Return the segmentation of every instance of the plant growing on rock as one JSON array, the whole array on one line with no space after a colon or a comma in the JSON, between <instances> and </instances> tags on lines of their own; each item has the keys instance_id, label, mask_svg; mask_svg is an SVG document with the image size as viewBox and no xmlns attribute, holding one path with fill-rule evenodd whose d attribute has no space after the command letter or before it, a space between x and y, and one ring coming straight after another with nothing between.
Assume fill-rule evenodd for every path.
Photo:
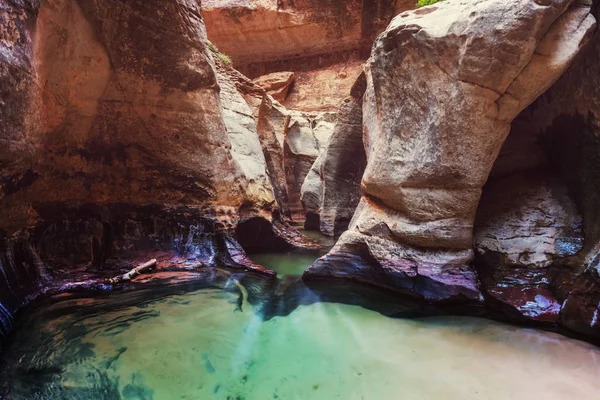
<instances>
[{"instance_id":1,"label":"plant growing on rock","mask_svg":"<svg viewBox=\"0 0 600 400\"><path fill-rule=\"evenodd\" d=\"M431 5L444 0L418 0L416 7L418 8Z\"/></svg>"},{"instance_id":2,"label":"plant growing on rock","mask_svg":"<svg viewBox=\"0 0 600 400\"><path fill-rule=\"evenodd\" d=\"M207 45L210 51L224 63L228 65L232 65L232 61L230 57L220 52L218 48L212 43L209 41L207 41Z\"/></svg>"}]
</instances>

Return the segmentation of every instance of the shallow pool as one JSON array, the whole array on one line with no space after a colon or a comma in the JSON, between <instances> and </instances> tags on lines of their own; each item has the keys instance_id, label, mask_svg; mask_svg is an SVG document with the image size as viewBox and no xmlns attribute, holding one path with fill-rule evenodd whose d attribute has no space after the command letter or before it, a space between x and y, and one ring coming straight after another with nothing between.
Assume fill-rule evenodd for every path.
<instances>
[{"instance_id":1,"label":"shallow pool","mask_svg":"<svg viewBox=\"0 0 600 400\"><path fill-rule=\"evenodd\" d=\"M439 317L413 320L389 318L357 306L320 302L298 307L287 316L262 319L259 305L239 304L240 298L235 290L209 289L164 292L154 289L116 294L94 298L60 298L27 313L23 318L4 357L2 382L13 400L96 399L328 399L525 399L597 399L600 391L600 350L594 346L551 333L514 327L482 319L458 317Z\"/></svg>"}]
</instances>

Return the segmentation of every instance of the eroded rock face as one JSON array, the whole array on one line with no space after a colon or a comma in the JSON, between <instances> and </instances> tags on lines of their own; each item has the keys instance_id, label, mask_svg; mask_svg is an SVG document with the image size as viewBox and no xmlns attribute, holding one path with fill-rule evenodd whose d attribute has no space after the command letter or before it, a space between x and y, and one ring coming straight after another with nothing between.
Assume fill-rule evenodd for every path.
<instances>
[{"instance_id":1,"label":"eroded rock face","mask_svg":"<svg viewBox=\"0 0 600 400\"><path fill-rule=\"evenodd\" d=\"M263 150L257 131L257 124L255 113L235 84L235 79L239 74L221 64L217 70L221 101L225 126L231 145L230 153L233 160L238 164L247 184L246 199L259 210L270 210L275 208L275 197L272 185L267 172L268 170Z\"/></svg>"},{"instance_id":2,"label":"eroded rock face","mask_svg":"<svg viewBox=\"0 0 600 400\"><path fill-rule=\"evenodd\" d=\"M10 315L39 291L60 286L67 278L96 281L130 266L129 260L142 258L159 249L161 260L192 260L178 267L217 265L268 272L250 261L234 237L238 223L261 217L273 234L292 246L302 246L307 242L283 224L272 224L278 217L278 208L257 128L257 114L265 93L259 88L241 92L236 78L225 73L217 76L212 55L206 45L206 34L198 2L190 0L150 1L139 2L98 0L90 1L44 0L40 2L10 0L0 3L0 89L2 105L0 109L0 209L0 335L10 328Z\"/></svg>"},{"instance_id":3,"label":"eroded rock face","mask_svg":"<svg viewBox=\"0 0 600 400\"><path fill-rule=\"evenodd\" d=\"M360 0L338 1L316 0L225 0L205 0L202 4L202 11L206 21L210 40L233 59L237 67L254 63L277 62L288 59L352 50L364 47L368 48L373 38L387 23L394 10L394 5L387 1L366 1Z\"/></svg>"},{"instance_id":4,"label":"eroded rock face","mask_svg":"<svg viewBox=\"0 0 600 400\"><path fill-rule=\"evenodd\" d=\"M327 236L338 236L346 230L360 200L361 194L360 184L366 164L366 157L362 137L362 99L366 82L362 74L350 90L351 95L344 100L336 116L335 127L327 148L315 162L306 178L302 188L302 203L307 216L306 225L307 229L319 230Z\"/></svg>"},{"instance_id":5,"label":"eroded rock face","mask_svg":"<svg viewBox=\"0 0 600 400\"><path fill-rule=\"evenodd\" d=\"M596 34L592 43L553 87L536 101L526 112L527 117L533 130L539 137L539 142L551 160L556 174L566 183L575 200L583 218L583 230L585 238L583 249L575 257L565 260L562 270L557 274L553 282L557 299L561 303L560 316L560 324L573 331L595 338L600 337L600 273L598 252L600 248L600 177L597 166L600 161L600 132L599 128L600 92L600 37ZM593 8L594 15L598 18L599 4L595 0Z\"/></svg>"},{"instance_id":6,"label":"eroded rock face","mask_svg":"<svg viewBox=\"0 0 600 400\"><path fill-rule=\"evenodd\" d=\"M337 112L342 102L349 94L354 83L362 72L362 67L364 63L364 59L354 59L320 68L296 72L296 79L284 104L287 108L307 112Z\"/></svg>"},{"instance_id":7,"label":"eroded rock face","mask_svg":"<svg viewBox=\"0 0 600 400\"><path fill-rule=\"evenodd\" d=\"M566 186L559 180L541 171L532 170L491 180L486 184L475 223L474 242L476 254L475 264L485 292L491 302L495 302L509 314L545 322L558 322L561 305L553 291L554 276L563 266L564 259L576 255L583 247L582 219Z\"/></svg>"},{"instance_id":8,"label":"eroded rock face","mask_svg":"<svg viewBox=\"0 0 600 400\"><path fill-rule=\"evenodd\" d=\"M303 219L304 213L301 200L302 186L314 163L321 154L325 151L334 127L335 113L319 113L315 115L306 114L295 111L289 111L290 118L285 137L284 146L284 160L289 199L290 209L293 217L297 219Z\"/></svg>"},{"instance_id":9,"label":"eroded rock face","mask_svg":"<svg viewBox=\"0 0 600 400\"><path fill-rule=\"evenodd\" d=\"M207 26L208 36L223 52L231 57L236 68L251 78L258 78L264 75L286 71L294 71L296 79L287 99L283 103L284 97L273 96L289 109L311 112L336 111L362 69L362 64L368 56L373 40L385 27L396 13L414 7L416 2L411 0L345 0L341 1L321 0L210 0L202 2L202 10Z\"/></svg>"},{"instance_id":10,"label":"eroded rock face","mask_svg":"<svg viewBox=\"0 0 600 400\"><path fill-rule=\"evenodd\" d=\"M363 107L363 118L367 164L362 182L363 196L348 231L344 233L332 251L310 267L305 274L305 279L339 277L367 282L435 301L480 299L476 276L469 265L473 257L472 246L473 223L482 188L509 130L512 119L548 88L567 68L596 28L589 6L565 0L548 1L543 4L530 0L522 0L508 3L498 0L475 0L470 2L448 1L397 16L377 40L365 69L367 84Z\"/></svg>"},{"instance_id":11,"label":"eroded rock face","mask_svg":"<svg viewBox=\"0 0 600 400\"><path fill-rule=\"evenodd\" d=\"M254 80L254 83L261 87L278 102L283 103L287 97L290 87L294 81L295 75L293 72L276 72L262 76Z\"/></svg>"}]
</instances>

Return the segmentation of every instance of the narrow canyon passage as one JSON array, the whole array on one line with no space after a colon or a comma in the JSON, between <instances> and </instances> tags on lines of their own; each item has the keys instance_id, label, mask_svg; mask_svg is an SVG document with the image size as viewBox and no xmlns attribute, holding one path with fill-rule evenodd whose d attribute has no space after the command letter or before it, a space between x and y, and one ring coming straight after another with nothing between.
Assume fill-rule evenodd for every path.
<instances>
[{"instance_id":1,"label":"narrow canyon passage","mask_svg":"<svg viewBox=\"0 0 600 400\"><path fill-rule=\"evenodd\" d=\"M600 89L600 0L0 0L0 400L341 399L373 400L512 399L595 400L600 392Z\"/></svg>"}]
</instances>

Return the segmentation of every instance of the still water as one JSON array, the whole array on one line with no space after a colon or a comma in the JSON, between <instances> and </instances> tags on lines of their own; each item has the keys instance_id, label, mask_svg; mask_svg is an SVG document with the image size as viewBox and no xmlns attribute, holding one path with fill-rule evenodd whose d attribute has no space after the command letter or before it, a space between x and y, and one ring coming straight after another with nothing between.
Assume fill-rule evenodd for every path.
<instances>
[{"instance_id":1,"label":"still water","mask_svg":"<svg viewBox=\"0 0 600 400\"><path fill-rule=\"evenodd\" d=\"M312 399L361 399L528 400L532 399L583 400L600 398L600 348L552 333L515 327L483 319L460 317L434 317L418 319L390 318L358 306L322 301L323 297L298 283L293 275L301 273L315 258L304 254L261 254L263 262L288 278L275 284L248 284L251 294L250 302L233 282L234 274L223 284L210 287L154 286L145 289L86 298L62 295L30 309L23 315L5 352L0 367L0 399L3 393L13 400L130 400L221 399L225 400Z\"/></svg>"},{"instance_id":2,"label":"still water","mask_svg":"<svg viewBox=\"0 0 600 400\"><path fill-rule=\"evenodd\" d=\"M117 294L95 299L66 299L29 313L22 323L5 355L4 382L9 385L14 400L111 399L154 400L163 399L545 399L597 399L600 391L600 351L591 345L550 333L513 327L499 323L475 318L440 317L423 319L392 319L360 307L333 303L318 303L299 307L288 316L263 320L254 307L246 303L241 311L236 307L237 295L221 289L202 289L157 297L143 292Z\"/></svg>"}]
</instances>

